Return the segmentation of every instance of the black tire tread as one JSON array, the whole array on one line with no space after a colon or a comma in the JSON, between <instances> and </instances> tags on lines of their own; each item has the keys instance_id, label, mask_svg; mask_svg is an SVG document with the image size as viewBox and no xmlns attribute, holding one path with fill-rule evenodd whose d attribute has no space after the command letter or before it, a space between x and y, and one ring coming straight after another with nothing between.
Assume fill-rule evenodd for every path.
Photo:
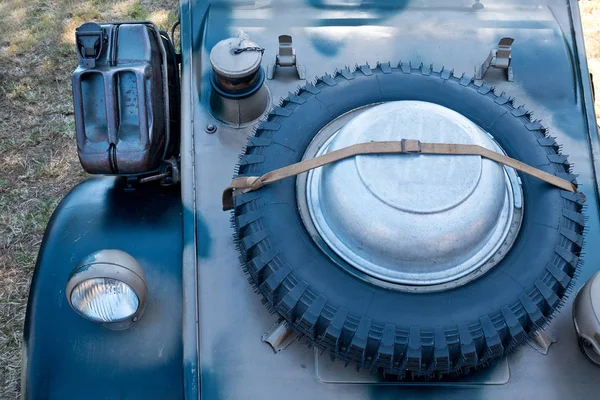
<instances>
[{"instance_id":1,"label":"black tire tread","mask_svg":"<svg viewBox=\"0 0 600 400\"><path fill-rule=\"evenodd\" d=\"M260 222L264 212L260 190L236 196L232 220L243 267L256 291L263 295L270 310L279 313L293 329L307 337L309 343L329 352L331 357L348 363L353 360L359 368L378 370L403 378L429 378L463 374L474 368L480 368L501 356L513 351L527 340L528 336L548 323L570 292L579 269L585 219L582 214L585 197L580 193L561 192L563 207L560 231L564 240L562 246L556 248L555 261L546 265L546 273L530 288L526 288L515 303L506 305L495 315L483 315L478 322L451 327L437 326L430 331L416 327L399 327L352 314L330 303L322 294L313 293L307 282L296 279L293 270L279 259L279 251L268 242L269 235ZM326 75L299 89L281 101L256 129L240 159L238 176L250 174L248 167L264 160L261 149L272 144L272 133L280 129L282 120L289 117L311 97L330 87L353 80L359 75L368 76L393 73L420 74L444 80L451 80L484 96L492 97L499 107L503 107L529 131L538 136L538 144L546 150L548 162L554 166L555 174L576 183L566 156L561 154L559 146L539 120L533 119L533 113L522 106L515 106L515 100L504 93L496 94L494 87L465 75L456 76L453 70L400 62L396 65L381 62L374 68L366 64L336 71L333 75Z\"/></svg>"}]
</instances>

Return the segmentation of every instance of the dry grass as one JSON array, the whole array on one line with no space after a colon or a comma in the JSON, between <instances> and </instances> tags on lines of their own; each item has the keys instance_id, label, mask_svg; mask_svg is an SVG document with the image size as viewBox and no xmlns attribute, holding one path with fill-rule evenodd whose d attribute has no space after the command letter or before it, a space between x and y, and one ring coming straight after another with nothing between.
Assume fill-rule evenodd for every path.
<instances>
[{"instance_id":1,"label":"dry grass","mask_svg":"<svg viewBox=\"0 0 600 400\"><path fill-rule=\"evenodd\" d=\"M593 75L596 89L596 95L595 110L599 126L600 124L600 0L584 0L580 2L580 6L584 31L586 51L588 59L588 63L590 71Z\"/></svg>"},{"instance_id":2,"label":"dry grass","mask_svg":"<svg viewBox=\"0 0 600 400\"><path fill-rule=\"evenodd\" d=\"M164 28L169 28L177 17L178 0L130 0L126 1L106 0L0 0L0 137L0 399L18 398L20 382L22 330L30 278L45 226L58 201L76 184L85 177L78 163L74 138L74 121L71 96L70 76L77 59L74 49L74 29L83 22L126 19L152 19Z\"/></svg>"},{"instance_id":3,"label":"dry grass","mask_svg":"<svg viewBox=\"0 0 600 400\"><path fill-rule=\"evenodd\" d=\"M0 399L18 398L20 379L20 349L22 342L22 329L30 278L44 228L56 204L72 186L84 178L78 163L74 141L74 124L70 90L70 75L75 66L76 56L73 49L74 29L84 21L94 21L128 19L152 19L163 27L169 27L176 18L178 0L86 0L0 0L0 114ZM586 35L586 44L590 67L595 75L600 93L600 0L585 0L580 3ZM596 111L600 117L600 94Z\"/></svg>"}]
</instances>

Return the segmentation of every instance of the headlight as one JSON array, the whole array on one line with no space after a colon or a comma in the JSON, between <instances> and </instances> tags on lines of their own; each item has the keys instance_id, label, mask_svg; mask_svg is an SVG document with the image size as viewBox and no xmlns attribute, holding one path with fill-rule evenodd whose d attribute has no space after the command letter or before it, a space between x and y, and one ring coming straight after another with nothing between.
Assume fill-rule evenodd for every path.
<instances>
[{"instance_id":1,"label":"headlight","mask_svg":"<svg viewBox=\"0 0 600 400\"><path fill-rule=\"evenodd\" d=\"M71 296L71 305L78 311L94 322L112 322L124 320L134 315L138 308L139 304L139 299L131 287L120 281L108 278L95 278L84 281L76 286L73 290Z\"/></svg>"},{"instance_id":2,"label":"headlight","mask_svg":"<svg viewBox=\"0 0 600 400\"><path fill-rule=\"evenodd\" d=\"M102 250L91 254L82 260L74 269L67 284L66 294L69 304L80 315L88 320L102 324L110 329L119 330L128 328L139 320L144 310L147 291L146 279L142 269L138 262L130 255L120 250Z\"/></svg>"}]
</instances>

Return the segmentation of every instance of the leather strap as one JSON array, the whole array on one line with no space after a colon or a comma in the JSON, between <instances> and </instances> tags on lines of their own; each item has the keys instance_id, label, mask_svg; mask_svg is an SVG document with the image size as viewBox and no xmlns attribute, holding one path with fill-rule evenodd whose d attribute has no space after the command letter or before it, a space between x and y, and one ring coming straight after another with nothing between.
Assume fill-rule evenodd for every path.
<instances>
[{"instance_id":1,"label":"leather strap","mask_svg":"<svg viewBox=\"0 0 600 400\"><path fill-rule=\"evenodd\" d=\"M445 155L477 155L510 167L539 179L564 190L571 192L577 192L576 186L568 181L514 159L477 145L434 143L423 143L417 140L404 139L400 141L392 141L370 142L353 145L337 150L269 172L259 177L254 176L234 178L231 183L224 191L222 197L223 211L231 210L233 206L233 197L239 194L259 189L264 186L334 162L358 155L373 154L422 154Z\"/></svg>"}]
</instances>

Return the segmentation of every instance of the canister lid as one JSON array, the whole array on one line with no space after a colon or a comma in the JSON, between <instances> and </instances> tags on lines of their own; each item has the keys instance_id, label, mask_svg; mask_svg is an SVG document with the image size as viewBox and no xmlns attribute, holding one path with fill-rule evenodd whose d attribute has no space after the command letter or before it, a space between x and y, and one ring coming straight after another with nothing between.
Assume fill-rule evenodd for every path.
<instances>
[{"instance_id":1,"label":"canister lid","mask_svg":"<svg viewBox=\"0 0 600 400\"><path fill-rule=\"evenodd\" d=\"M237 37L228 38L217 43L212 49L210 55L210 61L213 69L219 77L233 79L242 79L250 77L259 69L262 58L262 52L260 47L249 39L248 35L241 30ZM241 51L243 48L248 50Z\"/></svg>"},{"instance_id":2,"label":"canister lid","mask_svg":"<svg viewBox=\"0 0 600 400\"><path fill-rule=\"evenodd\" d=\"M309 172L307 179L307 199L310 216L321 237L335 253L357 269L374 277L395 283L413 285L434 285L448 282L464 277L482 266L504 243L512 223L514 208L511 183L501 165L478 156L424 155L374 155L356 156ZM491 137L473 122L456 112L436 104L418 101L397 101L378 105L363 112L351 120L320 149L318 155L342 149L358 143L398 140L408 137L426 142L472 144L496 151L497 147Z\"/></svg>"}]
</instances>

